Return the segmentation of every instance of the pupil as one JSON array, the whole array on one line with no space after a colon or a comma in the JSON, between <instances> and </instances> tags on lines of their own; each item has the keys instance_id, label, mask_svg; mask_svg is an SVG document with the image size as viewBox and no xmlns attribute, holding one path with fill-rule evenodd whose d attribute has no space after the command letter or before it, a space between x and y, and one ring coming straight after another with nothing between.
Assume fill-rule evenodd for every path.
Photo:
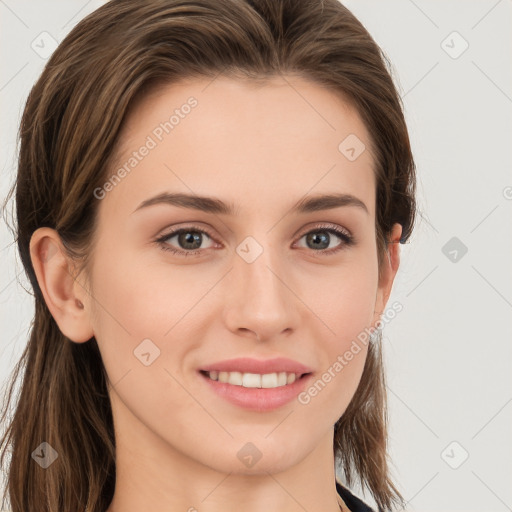
<instances>
[{"instance_id":1,"label":"pupil","mask_svg":"<svg viewBox=\"0 0 512 512\"><path fill-rule=\"evenodd\" d=\"M314 245L318 248L318 243L322 244L322 238L325 245L325 247L321 247L322 249L328 247L329 243L328 236L326 233L324 233L321 235L314 234L309 236L309 241L312 241Z\"/></svg>"},{"instance_id":2,"label":"pupil","mask_svg":"<svg viewBox=\"0 0 512 512\"><path fill-rule=\"evenodd\" d=\"M201 234L196 232L188 232L186 233L182 233L180 239L180 243L184 243L181 245L185 245L185 248L194 249L199 248L201 244ZM197 247L188 247L187 244L193 244L195 239L198 243ZM196 233L195 235L189 233Z\"/></svg>"}]
</instances>

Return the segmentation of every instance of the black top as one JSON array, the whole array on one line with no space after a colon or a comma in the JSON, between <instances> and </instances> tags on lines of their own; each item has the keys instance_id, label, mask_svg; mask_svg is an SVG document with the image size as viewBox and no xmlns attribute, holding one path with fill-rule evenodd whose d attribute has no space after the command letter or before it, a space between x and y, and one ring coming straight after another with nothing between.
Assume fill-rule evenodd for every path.
<instances>
[{"instance_id":1,"label":"black top","mask_svg":"<svg viewBox=\"0 0 512 512\"><path fill-rule=\"evenodd\" d=\"M349 508L351 512L376 512L365 503L359 498L352 494L349 489L343 486L336 480L336 488L338 493Z\"/></svg>"}]
</instances>

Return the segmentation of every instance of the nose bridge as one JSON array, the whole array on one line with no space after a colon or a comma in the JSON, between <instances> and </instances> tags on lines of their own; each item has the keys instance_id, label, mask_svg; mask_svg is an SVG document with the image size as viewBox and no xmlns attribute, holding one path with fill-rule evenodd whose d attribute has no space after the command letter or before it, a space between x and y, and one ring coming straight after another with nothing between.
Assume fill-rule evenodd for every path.
<instances>
[{"instance_id":1,"label":"nose bridge","mask_svg":"<svg viewBox=\"0 0 512 512\"><path fill-rule=\"evenodd\" d=\"M287 266L283 261L284 252L271 243L271 237L267 232L260 235L246 237L236 248L232 276L232 301L229 308L231 321L237 323L236 327L249 329L263 336L279 334L282 330L296 326L297 314L295 300L286 282L289 278L289 273L285 270Z\"/></svg>"},{"instance_id":2,"label":"nose bridge","mask_svg":"<svg viewBox=\"0 0 512 512\"><path fill-rule=\"evenodd\" d=\"M237 275L237 279L249 295L255 295L255 299L267 296L268 299L274 301L279 296L283 295L282 284L276 276L279 273L282 266L279 261L282 255L271 242L271 236L267 234L258 235L258 239L252 236L246 237L236 248L237 257L235 261L235 272Z\"/></svg>"}]
</instances>

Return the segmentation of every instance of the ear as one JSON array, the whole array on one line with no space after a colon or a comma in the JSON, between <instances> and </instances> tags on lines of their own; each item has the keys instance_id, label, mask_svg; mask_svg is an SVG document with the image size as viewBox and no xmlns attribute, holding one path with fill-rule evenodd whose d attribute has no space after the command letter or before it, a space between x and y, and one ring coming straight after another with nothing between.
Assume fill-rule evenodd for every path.
<instances>
[{"instance_id":1,"label":"ear","mask_svg":"<svg viewBox=\"0 0 512 512\"><path fill-rule=\"evenodd\" d=\"M385 308L390 295L395 276L399 267L400 259L400 250L399 243L402 231L402 225L395 223L391 233L390 238L387 242L387 249L382 266L377 293L374 314L373 327L377 323Z\"/></svg>"},{"instance_id":2,"label":"ear","mask_svg":"<svg viewBox=\"0 0 512 512\"><path fill-rule=\"evenodd\" d=\"M36 230L32 235L30 242L30 252L32 264L40 287L47 306L63 334L72 341L79 343L87 341L93 337L94 333L90 324L89 313L90 303L88 299L89 295L82 285L77 281L73 274L74 266L72 261L67 254L57 231L47 227L43 227Z\"/></svg>"}]
</instances>

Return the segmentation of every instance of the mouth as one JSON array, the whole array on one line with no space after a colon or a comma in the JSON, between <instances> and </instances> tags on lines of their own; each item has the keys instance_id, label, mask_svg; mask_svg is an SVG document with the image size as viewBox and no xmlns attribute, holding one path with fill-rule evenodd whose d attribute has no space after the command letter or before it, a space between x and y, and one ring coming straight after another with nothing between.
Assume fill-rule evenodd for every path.
<instances>
[{"instance_id":1,"label":"mouth","mask_svg":"<svg viewBox=\"0 0 512 512\"><path fill-rule=\"evenodd\" d=\"M243 357L211 363L198 369L198 375L211 392L234 405L251 411L264 412L272 411L291 403L304 389L313 378L313 369L295 360L284 357L263 360L250 357Z\"/></svg>"},{"instance_id":2,"label":"mouth","mask_svg":"<svg viewBox=\"0 0 512 512\"><path fill-rule=\"evenodd\" d=\"M246 388L254 388L267 389L282 388L291 385L298 381L312 374L311 372L301 373L284 372L264 373L266 374L231 371L212 371L200 370L200 373L207 379L221 383Z\"/></svg>"}]
</instances>

